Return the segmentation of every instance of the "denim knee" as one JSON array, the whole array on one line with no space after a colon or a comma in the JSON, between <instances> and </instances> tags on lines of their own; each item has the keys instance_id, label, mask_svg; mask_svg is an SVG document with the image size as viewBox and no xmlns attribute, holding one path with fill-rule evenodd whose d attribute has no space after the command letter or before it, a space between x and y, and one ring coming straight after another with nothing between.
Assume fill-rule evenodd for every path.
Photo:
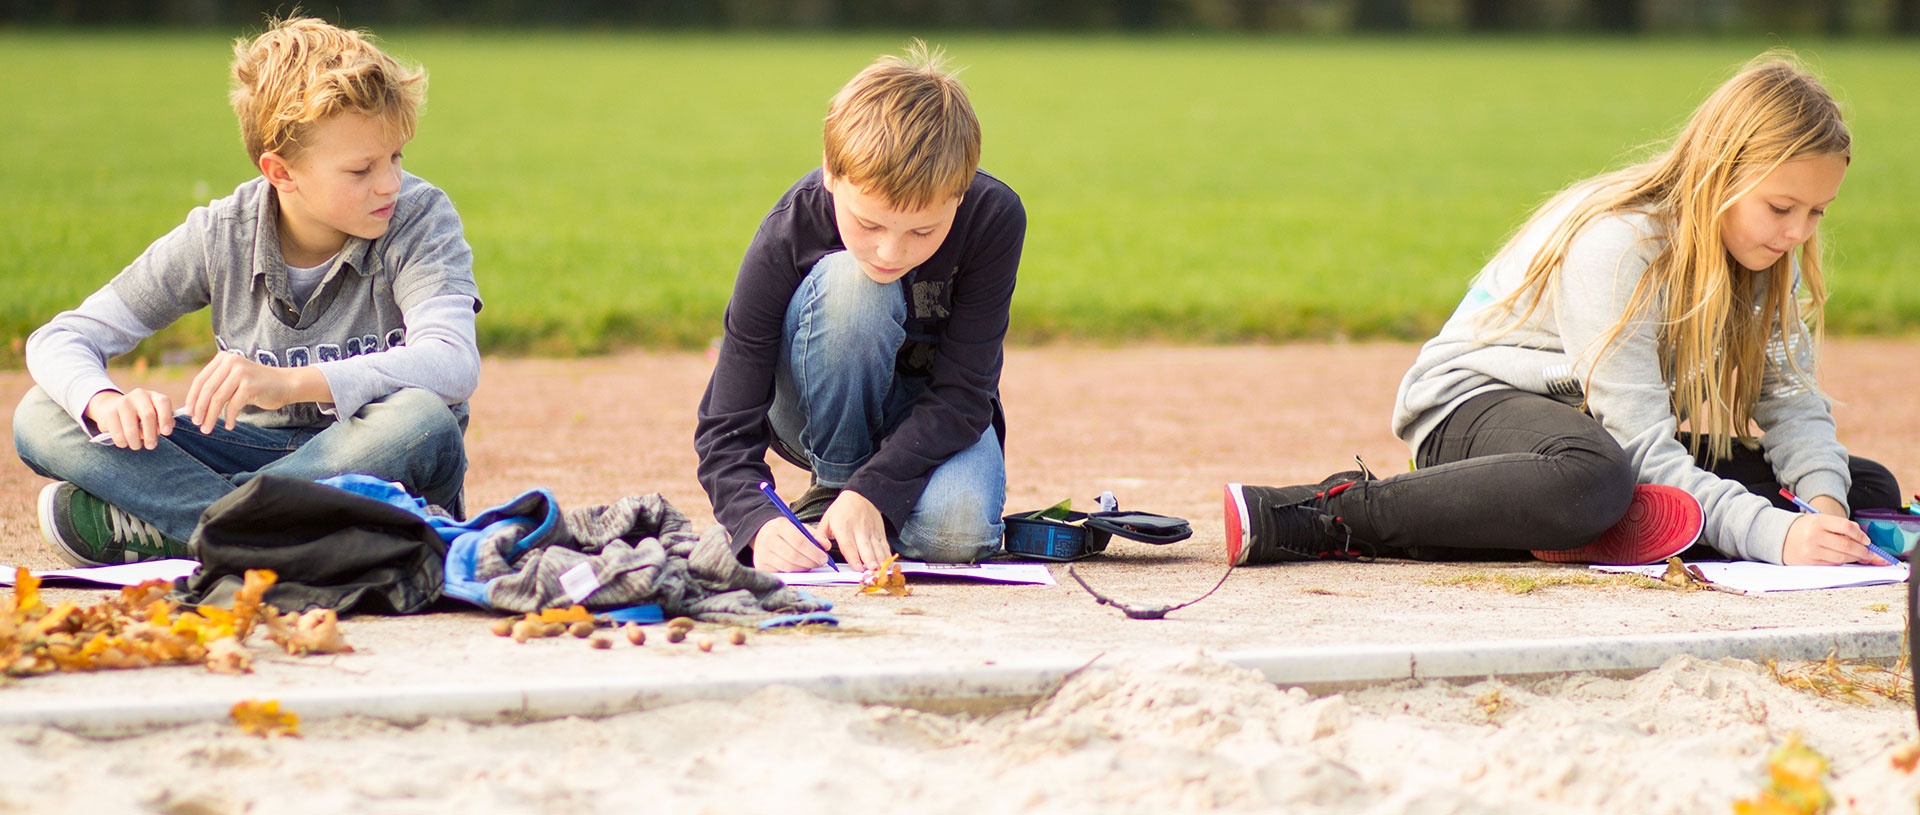
<instances>
[{"instance_id":1,"label":"denim knee","mask_svg":"<svg viewBox=\"0 0 1920 815\"><path fill-rule=\"evenodd\" d=\"M926 500L916 509L899 535L894 549L904 558L937 563L973 563L993 556L1001 548L1004 527L998 512L1005 501L994 501L979 493L945 495L931 506Z\"/></svg>"},{"instance_id":2,"label":"denim knee","mask_svg":"<svg viewBox=\"0 0 1920 815\"><path fill-rule=\"evenodd\" d=\"M837 340L865 343L881 340L898 344L906 316L905 302L900 293L902 283L878 283L867 276L852 253L843 251L827 255L817 263L802 288L813 288L813 296L803 302L796 298L795 306L813 310L813 318L835 327L832 337Z\"/></svg>"},{"instance_id":3,"label":"denim knee","mask_svg":"<svg viewBox=\"0 0 1920 815\"><path fill-rule=\"evenodd\" d=\"M418 436L427 442L436 445L463 445L462 428L452 409L438 396L421 388L403 388L366 404L355 419Z\"/></svg>"},{"instance_id":4,"label":"denim knee","mask_svg":"<svg viewBox=\"0 0 1920 815\"><path fill-rule=\"evenodd\" d=\"M422 389L405 388L369 403L351 420L328 430L319 468L335 473L360 472L402 482L410 490L458 515L462 509L462 493L466 463L463 434L459 420L440 397Z\"/></svg>"},{"instance_id":5,"label":"denim knee","mask_svg":"<svg viewBox=\"0 0 1920 815\"><path fill-rule=\"evenodd\" d=\"M85 430L40 387L36 386L28 391L17 407L13 417L12 433L17 456L31 469L45 477L59 479L62 445L85 441Z\"/></svg>"}]
</instances>

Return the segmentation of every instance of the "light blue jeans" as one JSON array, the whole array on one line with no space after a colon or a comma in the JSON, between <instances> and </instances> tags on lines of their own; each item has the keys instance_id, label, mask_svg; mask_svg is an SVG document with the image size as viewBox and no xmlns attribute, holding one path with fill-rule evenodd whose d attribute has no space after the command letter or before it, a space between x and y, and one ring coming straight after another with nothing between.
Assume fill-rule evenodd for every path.
<instances>
[{"instance_id":1,"label":"light blue jeans","mask_svg":"<svg viewBox=\"0 0 1920 815\"><path fill-rule=\"evenodd\" d=\"M770 420L781 444L810 463L816 479L823 485L841 487L873 456L881 441L903 422L928 385L923 378L895 377L895 357L906 339L906 304L902 290L911 278L884 285L867 278L852 255L842 252L823 257L801 283L789 304ZM976 441L935 468L904 526L889 538L895 552L906 558L931 562L970 563L995 554L1002 543L1006 475L1004 457L995 431L990 427Z\"/></svg>"},{"instance_id":2,"label":"light blue jeans","mask_svg":"<svg viewBox=\"0 0 1920 815\"><path fill-rule=\"evenodd\" d=\"M459 515L466 463L461 424L441 398L421 389L403 389L364 406L356 415L321 429L271 429L238 423L229 431L221 424L205 435L182 417L154 450L133 450L89 442L89 432L62 409L38 386L27 393L15 414L13 431L17 455L34 471L46 477L67 481L179 540L188 541L204 508L262 472L313 480L351 473L365 474L400 483L412 493Z\"/></svg>"}]
</instances>

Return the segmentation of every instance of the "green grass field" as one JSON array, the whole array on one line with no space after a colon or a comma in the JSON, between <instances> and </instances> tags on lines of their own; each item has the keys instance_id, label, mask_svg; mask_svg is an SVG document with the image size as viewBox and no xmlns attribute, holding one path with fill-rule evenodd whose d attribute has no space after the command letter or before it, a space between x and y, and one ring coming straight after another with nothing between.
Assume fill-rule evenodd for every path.
<instances>
[{"instance_id":1,"label":"green grass field","mask_svg":"<svg viewBox=\"0 0 1920 815\"><path fill-rule=\"evenodd\" d=\"M936 37L963 66L986 132L984 166L1023 193L1031 223L1014 320L1016 339L1259 341L1339 337L1420 339L1439 325L1479 266L1535 203L1568 182L1622 162L1669 133L1732 67L1773 43L1761 40L1361 40L984 36ZM479 325L487 352L588 353L635 345L698 347L716 334L739 256L769 204L819 157L819 120L838 85L877 54L898 49L906 36L746 37L591 34L418 33L390 32L387 45L433 72L428 109L406 165L450 192L464 216L487 306ZM252 175L225 102L227 46L222 35L0 33L0 157L0 328L16 365L20 340L53 313L77 303L197 206ZM1912 104L1920 51L1903 42L1793 42L1840 93L1856 132L1856 161L1826 227L1832 259L1830 327L1839 332L1903 332L1920 323L1919 242L1910 238L1920 194L1920 108ZM188 319L149 343L151 348L206 348L204 319Z\"/></svg>"}]
</instances>

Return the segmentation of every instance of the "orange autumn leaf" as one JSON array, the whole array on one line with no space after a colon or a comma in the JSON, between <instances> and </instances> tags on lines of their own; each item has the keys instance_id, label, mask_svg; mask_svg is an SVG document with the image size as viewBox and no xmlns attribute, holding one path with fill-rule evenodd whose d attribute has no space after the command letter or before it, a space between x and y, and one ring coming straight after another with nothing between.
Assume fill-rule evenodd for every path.
<instances>
[{"instance_id":1,"label":"orange autumn leaf","mask_svg":"<svg viewBox=\"0 0 1920 815\"><path fill-rule=\"evenodd\" d=\"M559 622L559 623L592 622L593 616L582 606L577 604L564 609L552 608L543 610L539 613L537 620L544 623Z\"/></svg>"},{"instance_id":2,"label":"orange autumn leaf","mask_svg":"<svg viewBox=\"0 0 1920 815\"><path fill-rule=\"evenodd\" d=\"M45 614L28 629L28 636L32 637L43 636L62 627L68 622L68 618L78 611L77 605L71 601L62 603L51 611Z\"/></svg>"},{"instance_id":3,"label":"orange autumn leaf","mask_svg":"<svg viewBox=\"0 0 1920 815\"><path fill-rule=\"evenodd\" d=\"M211 672L233 675L251 673L251 653L237 638L228 637L216 640L208 644L205 665Z\"/></svg>"},{"instance_id":4,"label":"orange autumn leaf","mask_svg":"<svg viewBox=\"0 0 1920 815\"><path fill-rule=\"evenodd\" d=\"M907 585L906 578L902 570L897 564L898 554L890 555L874 569L870 570L861 578L861 594L885 593L891 596L906 596L911 594L911 587Z\"/></svg>"},{"instance_id":5,"label":"orange autumn leaf","mask_svg":"<svg viewBox=\"0 0 1920 815\"><path fill-rule=\"evenodd\" d=\"M14 591L14 611L21 614L27 614L44 607L39 594L40 579L35 576L25 567L17 567Z\"/></svg>"},{"instance_id":6,"label":"orange autumn leaf","mask_svg":"<svg viewBox=\"0 0 1920 815\"><path fill-rule=\"evenodd\" d=\"M1831 810L1834 799L1824 783L1830 767L1827 760L1800 740L1796 733L1770 754L1768 759L1769 783L1755 798L1736 801L1733 806L1734 815L1820 815Z\"/></svg>"},{"instance_id":7,"label":"orange autumn leaf","mask_svg":"<svg viewBox=\"0 0 1920 815\"><path fill-rule=\"evenodd\" d=\"M265 738L284 736L298 737L299 716L291 711L281 711L278 700L244 700L235 704L230 710L230 717L243 732Z\"/></svg>"},{"instance_id":8,"label":"orange autumn leaf","mask_svg":"<svg viewBox=\"0 0 1920 815\"><path fill-rule=\"evenodd\" d=\"M172 589L172 581L155 579L121 588L119 607L130 610L147 608L154 603L164 602L164 598ZM172 604L168 604L170 610Z\"/></svg>"},{"instance_id":9,"label":"orange autumn leaf","mask_svg":"<svg viewBox=\"0 0 1920 815\"><path fill-rule=\"evenodd\" d=\"M196 632L198 640L204 645L215 640L237 635L237 618L232 611L212 606L200 606L195 613L182 614L176 621L176 630L180 629L183 623ZM197 616L202 622L192 622Z\"/></svg>"},{"instance_id":10,"label":"orange autumn leaf","mask_svg":"<svg viewBox=\"0 0 1920 815\"><path fill-rule=\"evenodd\" d=\"M1892 766L1910 775L1915 771L1916 765L1920 765L1920 740L1906 744L1896 750L1891 757Z\"/></svg>"},{"instance_id":11,"label":"orange autumn leaf","mask_svg":"<svg viewBox=\"0 0 1920 815\"><path fill-rule=\"evenodd\" d=\"M243 587L237 591L232 605L233 625L236 637L243 643L258 620L264 599L264 594L276 583L277 577L275 571L263 569L250 569L245 571Z\"/></svg>"},{"instance_id":12,"label":"orange autumn leaf","mask_svg":"<svg viewBox=\"0 0 1920 815\"><path fill-rule=\"evenodd\" d=\"M238 634L278 611L261 602L274 579L272 572L253 572L235 599L239 612L209 605L183 612L165 598L173 585L168 581L152 581L128 587L89 606L66 601L49 610L39 592L39 581L26 574L12 596L0 596L0 671L9 676L29 676L57 671L74 672L137 668L164 665L201 664L218 673L249 673L253 655ZM338 631L337 618L329 612L300 627L290 618L289 627L304 643L295 653L352 651Z\"/></svg>"},{"instance_id":13,"label":"orange autumn leaf","mask_svg":"<svg viewBox=\"0 0 1920 815\"><path fill-rule=\"evenodd\" d=\"M333 609L315 609L303 614L287 614L268 618L269 640L283 647L290 655L349 653L355 651L339 630L337 614Z\"/></svg>"}]
</instances>

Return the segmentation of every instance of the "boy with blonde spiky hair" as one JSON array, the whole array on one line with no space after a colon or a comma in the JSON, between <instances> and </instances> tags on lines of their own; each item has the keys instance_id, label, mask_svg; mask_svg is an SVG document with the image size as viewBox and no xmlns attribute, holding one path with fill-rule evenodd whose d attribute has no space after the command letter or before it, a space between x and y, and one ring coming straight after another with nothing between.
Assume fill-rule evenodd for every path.
<instances>
[{"instance_id":1,"label":"boy with blonde spiky hair","mask_svg":"<svg viewBox=\"0 0 1920 815\"><path fill-rule=\"evenodd\" d=\"M728 307L719 359L701 404L695 441L701 482L742 558L761 568L790 572L822 565L828 558L757 489L772 478L764 457L769 446L813 474L813 483L793 509L854 567L871 568L893 551L907 558L969 563L994 553L1000 545L1006 480L997 389L1026 218L1020 199L1006 184L979 170L980 128L963 89L938 56L916 40L905 58L883 57L856 75L832 100L825 123L823 164L793 184L764 220L747 251Z\"/></svg>"},{"instance_id":2,"label":"boy with blonde spiky hair","mask_svg":"<svg viewBox=\"0 0 1920 815\"><path fill-rule=\"evenodd\" d=\"M76 309L62 313L29 337L25 359L36 384L15 412L16 452L33 470L59 481L44 488L38 505L41 528L57 556L79 565L189 556L187 542L203 509L256 475L267 473L312 479L359 472L399 482L416 495L458 513L466 464L462 435L480 367L473 320L481 306L459 217L444 192L401 170L402 146L411 139L424 94L425 72L396 62L362 35L313 19L295 17L235 45L232 101L246 148L259 173L227 196L198 209ZM116 386L104 363L185 314L209 307L218 352L195 376L182 403L159 391Z\"/></svg>"}]
</instances>

